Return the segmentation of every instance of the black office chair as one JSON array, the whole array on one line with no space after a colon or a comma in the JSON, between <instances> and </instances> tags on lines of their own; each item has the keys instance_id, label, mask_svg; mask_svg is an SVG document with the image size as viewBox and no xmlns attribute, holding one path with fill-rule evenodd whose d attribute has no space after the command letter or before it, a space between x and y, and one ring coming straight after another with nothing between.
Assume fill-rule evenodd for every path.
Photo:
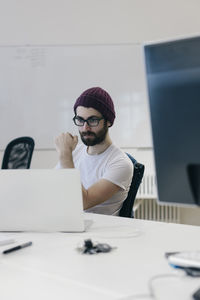
<instances>
[{"instance_id":1,"label":"black office chair","mask_svg":"<svg viewBox=\"0 0 200 300\"><path fill-rule=\"evenodd\" d=\"M142 164L137 162L130 154L126 153L131 160L134 166L134 172L130 188L128 194L127 198L125 199L119 213L119 216L123 217L127 217L132 218L134 217L133 208L133 207L137 192L143 177L145 166Z\"/></svg>"},{"instance_id":2,"label":"black office chair","mask_svg":"<svg viewBox=\"0 0 200 300\"><path fill-rule=\"evenodd\" d=\"M29 169L30 167L33 152L35 144L33 138L25 136L26 137L20 137L13 140L8 144L4 152L1 169Z\"/></svg>"}]
</instances>

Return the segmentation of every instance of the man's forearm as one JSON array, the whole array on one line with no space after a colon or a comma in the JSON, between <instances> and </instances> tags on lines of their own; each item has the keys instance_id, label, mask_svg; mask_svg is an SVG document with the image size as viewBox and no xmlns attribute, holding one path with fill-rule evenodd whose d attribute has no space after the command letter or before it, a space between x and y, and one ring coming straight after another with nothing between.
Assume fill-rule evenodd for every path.
<instances>
[{"instance_id":1,"label":"man's forearm","mask_svg":"<svg viewBox=\"0 0 200 300\"><path fill-rule=\"evenodd\" d=\"M73 157L72 158L72 153L67 153L69 154L61 155L59 159L60 161L61 166L64 168L74 168Z\"/></svg>"},{"instance_id":2,"label":"man's forearm","mask_svg":"<svg viewBox=\"0 0 200 300\"><path fill-rule=\"evenodd\" d=\"M85 210L89 208L88 203L88 192L83 186L82 184L82 189L83 203L83 209Z\"/></svg>"}]
</instances>

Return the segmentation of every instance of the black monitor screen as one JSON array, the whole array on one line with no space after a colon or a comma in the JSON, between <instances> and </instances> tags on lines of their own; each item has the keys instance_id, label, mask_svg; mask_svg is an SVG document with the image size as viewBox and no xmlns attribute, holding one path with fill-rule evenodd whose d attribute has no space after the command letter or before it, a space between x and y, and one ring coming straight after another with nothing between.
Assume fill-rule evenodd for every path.
<instances>
[{"instance_id":1,"label":"black monitor screen","mask_svg":"<svg viewBox=\"0 0 200 300\"><path fill-rule=\"evenodd\" d=\"M153 44L144 46L147 84L149 99L149 106L151 119L153 143L159 202L169 202L179 204L200 205L200 37L191 38L168 42Z\"/></svg>"}]
</instances>

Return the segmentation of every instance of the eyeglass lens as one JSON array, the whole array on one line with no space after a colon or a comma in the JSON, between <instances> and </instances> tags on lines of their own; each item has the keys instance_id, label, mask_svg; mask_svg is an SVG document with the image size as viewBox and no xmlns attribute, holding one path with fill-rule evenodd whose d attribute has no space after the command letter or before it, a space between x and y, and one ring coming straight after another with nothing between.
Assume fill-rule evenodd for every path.
<instances>
[{"instance_id":1,"label":"eyeglass lens","mask_svg":"<svg viewBox=\"0 0 200 300\"><path fill-rule=\"evenodd\" d=\"M73 118L75 125L79 126L83 126L85 122L89 125L88 126L94 127L99 125L100 120L104 119L102 118L93 117L86 119L86 120L80 117L76 116Z\"/></svg>"}]
</instances>

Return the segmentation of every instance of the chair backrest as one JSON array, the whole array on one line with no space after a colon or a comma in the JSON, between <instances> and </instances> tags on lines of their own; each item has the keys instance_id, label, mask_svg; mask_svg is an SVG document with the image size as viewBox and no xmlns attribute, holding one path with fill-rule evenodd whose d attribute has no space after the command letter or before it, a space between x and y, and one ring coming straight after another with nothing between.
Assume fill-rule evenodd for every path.
<instances>
[{"instance_id":1,"label":"chair backrest","mask_svg":"<svg viewBox=\"0 0 200 300\"><path fill-rule=\"evenodd\" d=\"M20 137L13 140L8 144L4 152L1 169L29 169L30 167L33 152L35 144L33 138L25 136L26 137Z\"/></svg>"},{"instance_id":2,"label":"chair backrest","mask_svg":"<svg viewBox=\"0 0 200 300\"><path fill-rule=\"evenodd\" d=\"M123 203L121 210L120 208L119 216L132 218L134 217L133 210L133 206L136 196L137 192L143 177L145 166L142 164L137 162L130 154L126 153L131 160L134 166L134 171L132 180L130 188L127 197Z\"/></svg>"}]
</instances>

